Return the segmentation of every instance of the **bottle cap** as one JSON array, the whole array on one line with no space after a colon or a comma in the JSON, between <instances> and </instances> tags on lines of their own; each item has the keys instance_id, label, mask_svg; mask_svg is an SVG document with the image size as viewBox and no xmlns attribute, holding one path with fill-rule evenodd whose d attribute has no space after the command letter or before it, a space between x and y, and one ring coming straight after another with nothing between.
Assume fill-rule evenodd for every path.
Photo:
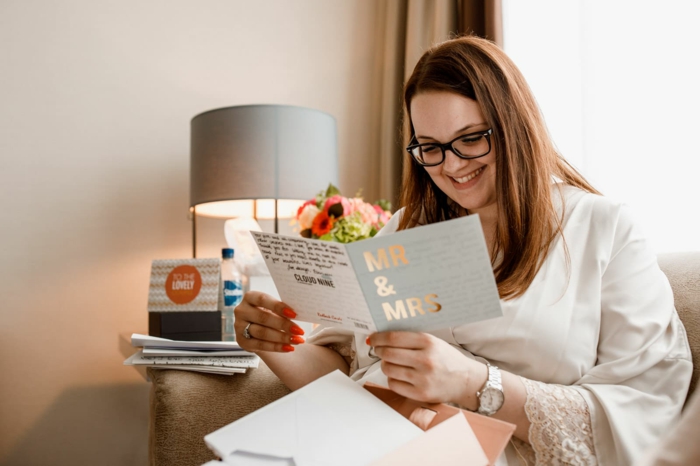
<instances>
[{"instance_id":1,"label":"bottle cap","mask_svg":"<svg viewBox=\"0 0 700 466\"><path fill-rule=\"evenodd\" d=\"M223 248L222 251L222 258L226 259L230 259L234 257L234 249L230 248Z\"/></svg>"}]
</instances>

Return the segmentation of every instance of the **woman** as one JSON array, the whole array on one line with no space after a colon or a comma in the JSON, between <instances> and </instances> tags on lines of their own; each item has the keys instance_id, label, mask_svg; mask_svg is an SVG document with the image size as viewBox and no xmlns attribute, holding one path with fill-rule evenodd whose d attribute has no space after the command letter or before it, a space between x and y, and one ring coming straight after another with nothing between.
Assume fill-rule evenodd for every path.
<instances>
[{"instance_id":1,"label":"woman","mask_svg":"<svg viewBox=\"0 0 700 466\"><path fill-rule=\"evenodd\" d=\"M678 416L685 400L692 369L685 331L675 311L671 289L646 241L624 206L603 197L556 152L530 90L516 67L502 51L487 40L466 37L444 42L424 54L405 87L405 102L412 137L408 150L409 162L402 189L401 209L379 234L477 213L481 221L501 299L503 317L429 333L385 332L368 336L321 326L303 346L300 329L289 320L295 313L280 302L259 293L248 293L236 312L236 334L242 347L258 353L288 387L295 389L337 368L357 380L384 383L399 394L421 401L453 403L516 424L515 439L501 459L502 464L631 464Z\"/></svg>"}]
</instances>

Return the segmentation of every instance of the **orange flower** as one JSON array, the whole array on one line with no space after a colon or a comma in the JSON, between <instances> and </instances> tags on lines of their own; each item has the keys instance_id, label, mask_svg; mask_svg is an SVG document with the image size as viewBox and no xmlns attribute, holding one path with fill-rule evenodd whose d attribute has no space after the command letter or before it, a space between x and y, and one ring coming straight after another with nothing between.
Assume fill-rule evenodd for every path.
<instances>
[{"instance_id":1,"label":"orange flower","mask_svg":"<svg viewBox=\"0 0 700 466\"><path fill-rule=\"evenodd\" d=\"M322 211L316 215L313 221L312 226L312 233L318 237L320 237L330 232L333 227L334 219L329 216L326 212Z\"/></svg>"}]
</instances>

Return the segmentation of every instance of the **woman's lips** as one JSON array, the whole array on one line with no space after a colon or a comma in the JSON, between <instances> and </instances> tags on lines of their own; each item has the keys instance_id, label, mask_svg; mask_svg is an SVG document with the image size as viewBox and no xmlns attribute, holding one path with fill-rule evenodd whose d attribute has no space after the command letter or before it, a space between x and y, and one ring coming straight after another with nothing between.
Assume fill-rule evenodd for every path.
<instances>
[{"instance_id":1,"label":"woman's lips","mask_svg":"<svg viewBox=\"0 0 700 466\"><path fill-rule=\"evenodd\" d=\"M485 165L470 173L463 177L456 178L454 177L450 177L453 184L457 189L465 189L470 188L478 183L481 177L487 166Z\"/></svg>"}]
</instances>

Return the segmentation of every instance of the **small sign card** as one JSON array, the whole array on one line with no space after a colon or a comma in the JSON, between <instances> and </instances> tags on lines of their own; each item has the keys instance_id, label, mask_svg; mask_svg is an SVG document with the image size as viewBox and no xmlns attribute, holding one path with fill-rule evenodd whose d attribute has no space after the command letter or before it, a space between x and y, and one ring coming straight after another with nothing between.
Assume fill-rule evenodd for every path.
<instances>
[{"instance_id":1,"label":"small sign card","mask_svg":"<svg viewBox=\"0 0 700 466\"><path fill-rule=\"evenodd\" d=\"M410 229L349 244L345 244L259 232L251 232L264 258L282 300L294 309L298 320L346 327L367 333L391 330L429 331L501 316L500 300L478 215L474 215Z\"/></svg>"},{"instance_id":2,"label":"small sign card","mask_svg":"<svg viewBox=\"0 0 700 466\"><path fill-rule=\"evenodd\" d=\"M214 311L218 311L221 265L220 260L216 258L201 259L152 260L148 306L148 312Z\"/></svg>"}]
</instances>

